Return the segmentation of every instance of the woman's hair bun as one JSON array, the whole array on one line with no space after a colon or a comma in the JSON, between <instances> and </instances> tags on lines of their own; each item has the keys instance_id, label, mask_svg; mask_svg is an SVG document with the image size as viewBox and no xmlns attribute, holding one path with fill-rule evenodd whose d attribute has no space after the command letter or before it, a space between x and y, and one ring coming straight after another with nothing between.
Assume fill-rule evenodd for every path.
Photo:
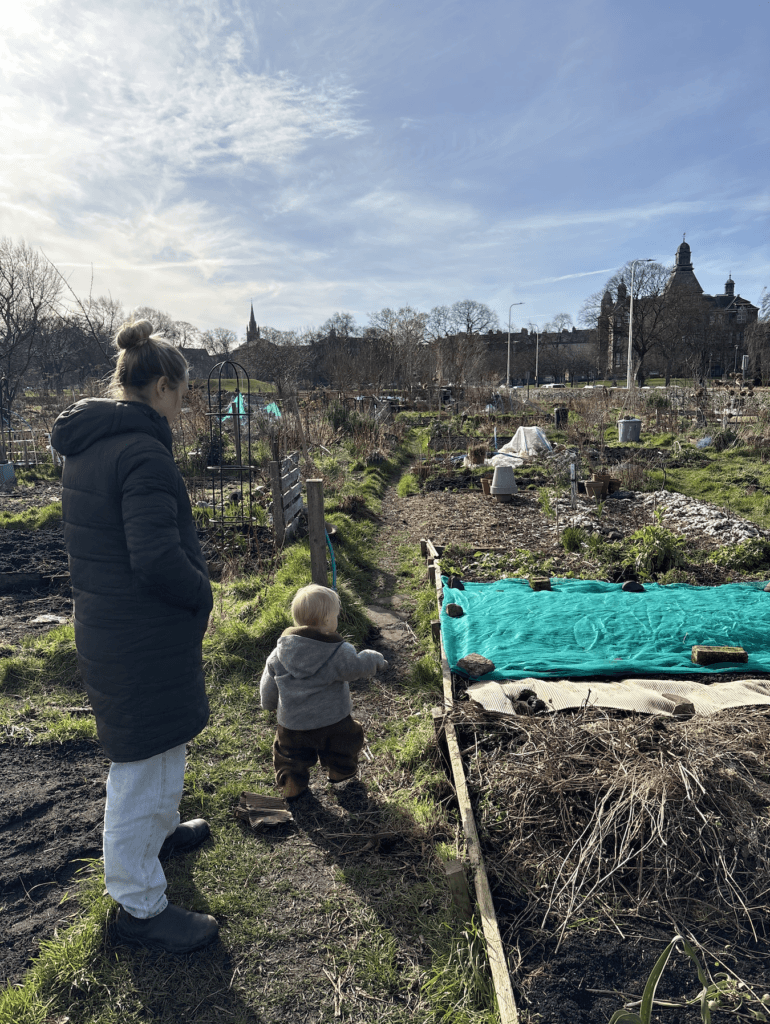
<instances>
[{"instance_id":1,"label":"woman's hair bun","mask_svg":"<svg viewBox=\"0 0 770 1024\"><path fill-rule=\"evenodd\" d=\"M146 319L137 321L124 323L119 329L115 338L115 343L118 349L127 349L139 347L145 344L153 333L154 329L152 323Z\"/></svg>"}]
</instances>

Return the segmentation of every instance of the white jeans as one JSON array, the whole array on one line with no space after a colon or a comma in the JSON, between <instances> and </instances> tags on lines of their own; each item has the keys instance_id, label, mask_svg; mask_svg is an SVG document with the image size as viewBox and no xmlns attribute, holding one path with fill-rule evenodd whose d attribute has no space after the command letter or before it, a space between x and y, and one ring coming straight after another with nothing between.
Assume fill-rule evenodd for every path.
<instances>
[{"instance_id":1,"label":"white jeans","mask_svg":"<svg viewBox=\"0 0 770 1024\"><path fill-rule=\"evenodd\" d=\"M158 856L163 841L172 834L180 822L179 805L183 790L186 753L186 744L182 744L163 753L141 761L112 763L108 774L103 843L106 888L112 898L134 917L145 919L159 915L169 904L165 894L167 883Z\"/></svg>"}]
</instances>

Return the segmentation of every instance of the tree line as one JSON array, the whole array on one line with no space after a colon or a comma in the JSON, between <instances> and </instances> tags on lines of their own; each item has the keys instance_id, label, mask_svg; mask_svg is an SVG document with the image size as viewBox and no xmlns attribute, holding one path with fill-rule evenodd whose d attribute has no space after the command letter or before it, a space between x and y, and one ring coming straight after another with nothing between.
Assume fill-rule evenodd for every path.
<instances>
[{"instance_id":1,"label":"tree line","mask_svg":"<svg viewBox=\"0 0 770 1024\"><path fill-rule=\"evenodd\" d=\"M501 326L497 314L486 304L468 298L424 312L407 305L370 312L361 326L349 312L337 312L317 328L285 331L262 326L258 342L245 346L235 332L223 327L205 331L146 305L130 311L134 317L147 317L171 343L227 358L235 353L253 377L273 381L280 395L320 382L344 390L369 386L378 389L473 383L496 386L505 380L507 323ZM0 237L0 374L5 415L22 386L43 383L56 390L91 377L109 375L115 357L111 339L129 314L112 296L79 298L46 255L22 242ZM633 331L634 373L641 384L652 369L667 376L709 377L717 368L726 373L744 352L750 356L751 373L770 380L770 294L763 292L758 322L745 325L721 311L707 308L699 297L665 294L671 268L652 263L637 265L634 283ZM630 290L631 264L624 266L583 303L578 323L590 332L591 343L574 344L571 316L563 312L541 325L527 324L525 333L510 325L517 338L511 348L511 376L515 379L551 378L603 376L609 371L600 336L601 317L611 317L615 335L628 336L628 310L621 285ZM610 311L601 304L607 290L612 298Z\"/></svg>"}]
</instances>

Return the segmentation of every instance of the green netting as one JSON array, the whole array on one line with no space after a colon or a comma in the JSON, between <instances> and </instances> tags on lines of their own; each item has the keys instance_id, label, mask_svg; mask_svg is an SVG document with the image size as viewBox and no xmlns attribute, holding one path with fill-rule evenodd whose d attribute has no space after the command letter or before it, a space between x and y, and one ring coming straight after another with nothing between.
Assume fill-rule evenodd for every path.
<instances>
[{"instance_id":1,"label":"green netting","mask_svg":"<svg viewBox=\"0 0 770 1024\"><path fill-rule=\"evenodd\" d=\"M552 678L730 672L770 672L770 593L764 593L764 582L705 587L647 584L643 593L624 592L618 583L551 578L552 591L533 591L525 580L506 579L490 583L464 582L464 590L450 589L444 576L444 598L441 617L442 638L451 670L457 670L457 661L475 651L493 661L496 667L485 679ZM721 663L711 666L693 665L690 650L695 645L741 645L749 654L748 664ZM449 603L460 604L466 614L456 619L445 613Z\"/></svg>"}]
</instances>

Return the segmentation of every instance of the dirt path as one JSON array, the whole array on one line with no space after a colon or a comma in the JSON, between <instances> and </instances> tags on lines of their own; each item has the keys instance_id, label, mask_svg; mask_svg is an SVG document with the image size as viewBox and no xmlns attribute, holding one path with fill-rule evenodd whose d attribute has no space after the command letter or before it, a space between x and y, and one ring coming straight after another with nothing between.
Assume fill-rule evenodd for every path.
<instances>
[{"instance_id":1,"label":"dirt path","mask_svg":"<svg viewBox=\"0 0 770 1024\"><path fill-rule=\"evenodd\" d=\"M85 858L100 857L105 781L109 765L98 744L84 741L27 747L24 735L13 735L0 745L0 772L5 782L0 800L0 860L4 865L0 894L4 924L0 953L0 982L19 982L42 942L77 915L76 904L63 900ZM295 929L307 940L293 948L284 944L280 952L282 969L290 962L312 971L311 963L318 959L316 943L307 939L315 930L316 903L334 888L335 871L363 854L364 841L345 841L345 831L354 836L365 815L368 832L376 832L382 807L369 798L367 775L378 770L362 760L361 778L332 790L318 771L313 777L309 794L293 805L296 827L279 840L285 855L296 860L298 881L313 898L303 901L308 918ZM390 665L383 677L351 684L353 711L372 740L383 733L389 719L399 713L393 694L414 663L417 641L407 622L413 601L398 591L398 546L414 539L414 531L408 527L405 503L390 487L382 505L379 567L369 611L373 624L369 644L383 653ZM0 656L14 655L23 639L49 630L56 622L34 622L40 614L51 613L66 620L72 614L69 588L12 592L0 598L4 647ZM0 531L0 543L15 568L49 573L67 571L61 525L37 533ZM415 870L414 851L399 841L386 841L365 856L381 858L386 870ZM60 490L47 485L17 496L2 495L0 508L14 512L60 499ZM73 703L83 703L82 694L73 693ZM416 953L421 947L415 936Z\"/></svg>"}]
</instances>

